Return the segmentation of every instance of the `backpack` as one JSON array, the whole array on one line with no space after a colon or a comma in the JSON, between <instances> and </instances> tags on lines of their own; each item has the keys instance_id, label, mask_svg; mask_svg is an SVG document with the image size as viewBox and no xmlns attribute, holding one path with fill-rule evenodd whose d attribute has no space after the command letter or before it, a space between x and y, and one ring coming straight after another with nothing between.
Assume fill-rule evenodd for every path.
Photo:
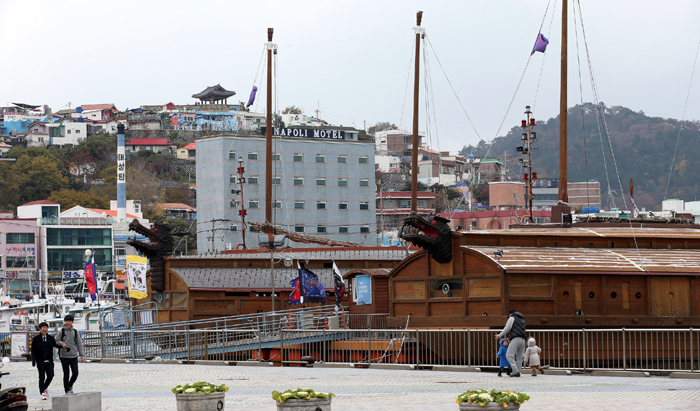
<instances>
[{"instance_id":1,"label":"backpack","mask_svg":"<svg viewBox=\"0 0 700 411\"><path fill-rule=\"evenodd\" d=\"M71 327L71 330L73 330L74 336L74 341L76 344L77 345L78 334L76 329L73 327ZM65 332L66 328L64 327L63 327L60 332L61 334L61 338L62 340L65 336Z\"/></svg>"}]
</instances>

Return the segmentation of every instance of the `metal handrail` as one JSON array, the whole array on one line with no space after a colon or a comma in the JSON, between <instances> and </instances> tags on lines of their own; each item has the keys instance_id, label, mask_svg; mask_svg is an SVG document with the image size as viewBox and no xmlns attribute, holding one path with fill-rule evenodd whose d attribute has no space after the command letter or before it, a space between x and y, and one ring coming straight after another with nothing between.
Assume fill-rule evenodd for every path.
<instances>
[{"instance_id":1,"label":"metal handrail","mask_svg":"<svg viewBox=\"0 0 700 411\"><path fill-rule=\"evenodd\" d=\"M295 316L308 314L312 315L323 314L335 314L334 306L323 306L321 307L303 308L251 314L228 316L211 318L199 320L195 320L139 326L134 328L141 329L163 329L167 328L178 329L184 329L195 326L200 326L206 324L214 324L214 327L196 327L199 329L216 329L221 327L225 328L229 327L232 323L248 323L253 322L267 324L267 318L274 319L290 315Z\"/></svg>"}]
</instances>

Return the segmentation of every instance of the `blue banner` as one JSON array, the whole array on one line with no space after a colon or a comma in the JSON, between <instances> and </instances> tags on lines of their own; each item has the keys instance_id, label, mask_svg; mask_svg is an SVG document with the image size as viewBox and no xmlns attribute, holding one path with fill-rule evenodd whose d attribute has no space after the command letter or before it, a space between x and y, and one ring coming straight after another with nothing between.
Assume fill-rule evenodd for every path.
<instances>
[{"instance_id":1,"label":"blue banner","mask_svg":"<svg viewBox=\"0 0 700 411\"><path fill-rule=\"evenodd\" d=\"M358 275L356 278L355 282L356 305L372 305L371 277L367 275Z\"/></svg>"}]
</instances>

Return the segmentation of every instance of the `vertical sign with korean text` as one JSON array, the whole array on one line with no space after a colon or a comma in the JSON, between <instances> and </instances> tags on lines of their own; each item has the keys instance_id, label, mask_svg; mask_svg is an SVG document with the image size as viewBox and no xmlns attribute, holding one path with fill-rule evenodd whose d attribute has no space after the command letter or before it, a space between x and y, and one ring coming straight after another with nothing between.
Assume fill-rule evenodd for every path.
<instances>
[{"instance_id":1,"label":"vertical sign with korean text","mask_svg":"<svg viewBox=\"0 0 700 411\"><path fill-rule=\"evenodd\" d=\"M372 305L371 277L367 275L358 275L356 278L356 291L355 289L356 297L356 305Z\"/></svg>"}]
</instances>

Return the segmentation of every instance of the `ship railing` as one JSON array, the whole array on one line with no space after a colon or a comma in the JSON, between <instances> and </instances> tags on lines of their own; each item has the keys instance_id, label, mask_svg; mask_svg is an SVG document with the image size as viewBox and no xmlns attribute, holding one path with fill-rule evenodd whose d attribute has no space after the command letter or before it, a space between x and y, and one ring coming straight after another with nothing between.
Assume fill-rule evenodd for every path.
<instances>
[{"instance_id":1,"label":"ship railing","mask_svg":"<svg viewBox=\"0 0 700 411\"><path fill-rule=\"evenodd\" d=\"M198 320L152 324L139 324L134 327L140 329L171 329L176 330L199 329L212 329L253 328L259 329L264 333L278 333L280 329L314 329L326 324L328 317L336 316L334 306L320 306L322 307L304 308L250 314L219 317ZM341 318L341 322L344 327L348 313L341 310L338 314Z\"/></svg>"},{"instance_id":2,"label":"ship railing","mask_svg":"<svg viewBox=\"0 0 700 411\"><path fill-rule=\"evenodd\" d=\"M357 366L390 365L419 369L464 369L468 367L495 368L499 367L497 330L473 329L446 330L396 329L343 329L341 323L320 322L312 327L310 323L283 324L274 333L257 327L229 329L195 329L80 331L83 338L87 357L97 359L204 361L259 361L272 362L278 365L302 365L302 357L310 356L316 361L328 363L349 363ZM653 372L700 371L700 330L690 328L680 329L622 329L572 329L528 330L528 337L535 338L540 350L541 365L546 369L563 369L579 372L598 370L620 370ZM3 355L8 355L10 347L3 346ZM310 325L306 328L295 328L299 325Z\"/></svg>"},{"instance_id":3,"label":"ship railing","mask_svg":"<svg viewBox=\"0 0 700 411\"><path fill-rule=\"evenodd\" d=\"M341 329L313 331L284 330L281 337L282 345L281 351L282 361L293 362L305 356L310 356L319 361L364 364L400 364L423 368L431 368L443 366L460 367L498 368L499 362L497 355L500 339L495 337L500 330L468 329L452 330ZM541 347L541 363L544 367L584 372L596 370L630 370L655 372L692 371L700 370L700 331L692 329L580 329L528 330L528 338L535 338L537 346Z\"/></svg>"}]
</instances>

